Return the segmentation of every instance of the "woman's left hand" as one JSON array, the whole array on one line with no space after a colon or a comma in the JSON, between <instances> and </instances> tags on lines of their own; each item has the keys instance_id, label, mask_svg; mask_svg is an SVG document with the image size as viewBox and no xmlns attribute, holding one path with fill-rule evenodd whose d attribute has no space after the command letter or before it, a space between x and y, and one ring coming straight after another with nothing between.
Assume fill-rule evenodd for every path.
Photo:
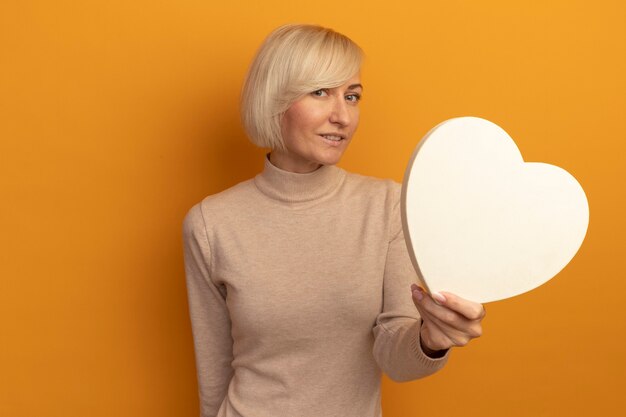
<instances>
[{"instance_id":1,"label":"woman's left hand","mask_svg":"<svg viewBox=\"0 0 626 417\"><path fill-rule=\"evenodd\" d=\"M411 286L413 301L420 314L423 321L420 333L422 348L428 356L439 356L437 353L455 346L465 346L469 341L482 335L481 321L485 316L485 310L482 304L469 301L450 293L444 292L428 294L421 288L414 284Z\"/></svg>"}]
</instances>

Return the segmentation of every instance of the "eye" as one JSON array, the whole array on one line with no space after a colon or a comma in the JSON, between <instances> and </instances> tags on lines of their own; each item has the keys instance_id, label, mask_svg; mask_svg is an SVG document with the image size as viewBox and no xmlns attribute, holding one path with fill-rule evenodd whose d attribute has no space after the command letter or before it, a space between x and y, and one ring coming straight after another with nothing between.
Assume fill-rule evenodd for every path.
<instances>
[{"instance_id":1,"label":"eye","mask_svg":"<svg viewBox=\"0 0 626 417\"><path fill-rule=\"evenodd\" d=\"M357 93L354 93L346 95L346 99L347 101L356 103L360 101L361 99L361 95Z\"/></svg>"},{"instance_id":2,"label":"eye","mask_svg":"<svg viewBox=\"0 0 626 417\"><path fill-rule=\"evenodd\" d=\"M318 89L320 90L316 90L311 93L313 96L320 97L327 96L328 94L327 90L325 89Z\"/></svg>"}]
</instances>

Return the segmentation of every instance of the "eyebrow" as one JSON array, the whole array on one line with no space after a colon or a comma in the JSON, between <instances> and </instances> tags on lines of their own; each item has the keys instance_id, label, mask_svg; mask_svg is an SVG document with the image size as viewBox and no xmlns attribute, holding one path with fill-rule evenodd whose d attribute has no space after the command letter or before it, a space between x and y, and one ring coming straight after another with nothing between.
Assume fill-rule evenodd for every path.
<instances>
[{"instance_id":1,"label":"eyebrow","mask_svg":"<svg viewBox=\"0 0 626 417\"><path fill-rule=\"evenodd\" d=\"M362 84L358 83L360 84L354 84L349 86L348 89L348 90L352 90L357 88L361 88L359 89L363 90L363 88Z\"/></svg>"}]
</instances>

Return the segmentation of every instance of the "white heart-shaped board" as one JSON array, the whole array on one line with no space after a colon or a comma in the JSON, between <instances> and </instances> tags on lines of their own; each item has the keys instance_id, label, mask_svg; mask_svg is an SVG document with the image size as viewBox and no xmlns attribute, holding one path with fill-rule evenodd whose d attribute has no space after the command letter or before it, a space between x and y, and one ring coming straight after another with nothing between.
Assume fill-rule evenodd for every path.
<instances>
[{"instance_id":1,"label":"white heart-shaped board","mask_svg":"<svg viewBox=\"0 0 626 417\"><path fill-rule=\"evenodd\" d=\"M429 292L447 291L473 301L482 303L504 299L530 291L551 279L567 265L581 246L587 230L589 215L588 203L583 189L573 176L561 168L549 164L524 161L515 143L507 133L494 123L475 117L461 117L445 121L429 131L416 148L406 170L402 191L402 218L406 241L414 266L423 284Z\"/></svg>"}]
</instances>

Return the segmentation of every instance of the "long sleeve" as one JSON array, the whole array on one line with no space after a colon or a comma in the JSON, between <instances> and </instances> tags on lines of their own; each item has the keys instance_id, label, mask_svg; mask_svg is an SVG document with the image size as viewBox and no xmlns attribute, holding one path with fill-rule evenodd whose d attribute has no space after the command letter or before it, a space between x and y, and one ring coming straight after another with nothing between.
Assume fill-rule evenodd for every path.
<instances>
[{"instance_id":1,"label":"long sleeve","mask_svg":"<svg viewBox=\"0 0 626 417\"><path fill-rule=\"evenodd\" d=\"M186 216L183 225L185 267L189 306L194 342L201 412L201 417L215 417L226 394L229 382L233 374L231 363L233 359L231 330L231 323L225 299L225 288L215 285L210 276L210 248L200 203L193 207Z\"/></svg>"},{"instance_id":2,"label":"long sleeve","mask_svg":"<svg viewBox=\"0 0 626 417\"><path fill-rule=\"evenodd\" d=\"M381 369L394 381L401 382L417 379L431 374L443 367L447 360L448 353L441 358L434 359L429 357L422 351L420 343L420 335L421 319L412 299L410 285L417 282L417 275L412 265L405 242L401 223L399 198L398 194L392 213L390 240L386 261L383 288L383 310L378 316L373 330L375 339L373 351L375 359Z\"/></svg>"}]
</instances>

